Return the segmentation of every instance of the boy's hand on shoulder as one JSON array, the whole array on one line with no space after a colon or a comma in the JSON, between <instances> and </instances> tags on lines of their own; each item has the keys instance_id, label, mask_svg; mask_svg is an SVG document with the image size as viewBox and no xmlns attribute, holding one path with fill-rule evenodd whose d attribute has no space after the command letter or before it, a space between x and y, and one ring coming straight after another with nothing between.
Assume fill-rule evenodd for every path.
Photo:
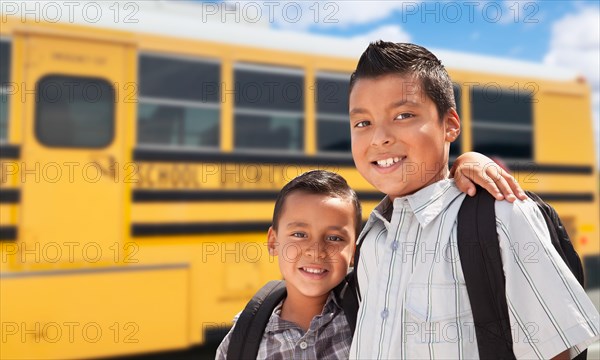
<instances>
[{"instance_id":1,"label":"boy's hand on shoulder","mask_svg":"<svg viewBox=\"0 0 600 360\"><path fill-rule=\"evenodd\" d=\"M474 152L467 152L458 157L454 163L452 168L450 174L455 180L456 185L461 191L466 193L470 196L474 196L476 192L475 183L481 186L494 196L496 200L506 200L512 203L517 199L524 200L528 198L514 177L506 170L491 159L482 154Z\"/></svg>"}]
</instances>

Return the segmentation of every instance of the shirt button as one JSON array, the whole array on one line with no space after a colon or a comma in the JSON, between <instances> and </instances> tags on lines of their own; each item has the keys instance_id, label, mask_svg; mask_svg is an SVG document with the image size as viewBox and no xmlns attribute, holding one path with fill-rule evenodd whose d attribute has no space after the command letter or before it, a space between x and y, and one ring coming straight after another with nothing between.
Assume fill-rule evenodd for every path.
<instances>
[{"instance_id":1,"label":"shirt button","mask_svg":"<svg viewBox=\"0 0 600 360\"><path fill-rule=\"evenodd\" d=\"M304 341L303 341L299 343L299 347L303 350L305 350L308 346L308 344Z\"/></svg>"},{"instance_id":2,"label":"shirt button","mask_svg":"<svg viewBox=\"0 0 600 360\"><path fill-rule=\"evenodd\" d=\"M398 246L398 241L393 241L391 247L393 251L396 251L397 250L399 245Z\"/></svg>"},{"instance_id":3,"label":"shirt button","mask_svg":"<svg viewBox=\"0 0 600 360\"><path fill-rule=\"evenodd\" d=\"M389 312L387 308L385 309L381 312L381 316L384 320L385 319L388 317L389 313Z\"/></svg>"}]
</instances>

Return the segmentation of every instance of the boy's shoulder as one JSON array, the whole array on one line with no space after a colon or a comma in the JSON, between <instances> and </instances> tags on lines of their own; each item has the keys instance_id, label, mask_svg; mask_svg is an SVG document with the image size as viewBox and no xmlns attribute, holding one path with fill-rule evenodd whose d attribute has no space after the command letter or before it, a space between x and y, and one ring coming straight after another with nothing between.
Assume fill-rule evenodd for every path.
<instances>
[{"instance_id":1,"label":"boy's shoulder","mask_svg":"<svg viewBox=\"0 0 600 360\"><path fill-rule=\"evenodd\" d=\"M527 223L531 223L532 220L536 222L539 221L544 222L543 216L537 204L532 199L528 198L525 200L516 199L513 203L503 200L496 200L494 205L496 217L500 222L509 225L514 224L514 220L521 220L525 219L530 221Z\"/></svg>"}]
</instances>

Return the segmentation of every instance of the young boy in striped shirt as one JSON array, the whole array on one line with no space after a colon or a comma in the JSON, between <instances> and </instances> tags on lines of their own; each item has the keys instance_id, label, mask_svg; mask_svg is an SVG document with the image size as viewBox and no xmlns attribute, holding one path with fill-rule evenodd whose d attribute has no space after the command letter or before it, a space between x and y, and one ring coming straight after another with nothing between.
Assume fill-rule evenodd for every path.
<instances>
[{"instance_id":1,"label":"young boy in striped shirt","mask_svg":"<svg viewBox=\"0 0 600 360\"><path fill-rule=\"evenodd\" d=\"M411 44L399 44L380 41L371 44L363 54L351 78L349 104L353 156L357 169L368 182L387 195L371 214L358 240L361 244L358 271L361 300L350 356L359 359L417 359L421 358L474 359L479 357L471 309L457 248L457 215L465 196L449 176L448 164L449 146L460 134L460 120L456 111L452 82L440 61L427 49ZM506 295L513 332L513 351L516 358L572 358L598 339L598 313L584 291L551 244L547 227L537 205L530 200L513 202L496 201L495 208L497 230L506 284Z\"/></svg>"}]
</instances>

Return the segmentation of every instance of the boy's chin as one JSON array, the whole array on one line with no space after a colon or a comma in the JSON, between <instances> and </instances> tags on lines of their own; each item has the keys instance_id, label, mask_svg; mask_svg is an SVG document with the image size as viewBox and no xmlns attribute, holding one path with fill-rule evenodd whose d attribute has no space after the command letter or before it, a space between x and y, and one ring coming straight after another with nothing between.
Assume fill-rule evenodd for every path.
<instances>
[{"instance_id":1,"label":"boy's chin","mask_svg":"<svg viewBox=\"0 0 600 360\"><path fill-rule=\"evenodd\" d=\"M297 286L298 292L304 297L308 299L309 298L320 298L326 296L330 295L329 294L333 289L334 288L328 289L328 287L324 283L323 286Z\"/></svg>"},{"instance_id":2,"label":"boy's chin","mask_svg":"<svg viewBox=\"0 0 600 360\"><path fill-rule=\"evenodd\" d=\"M444 179L438 179L433 177L429 179L424 179L420 178L416 179L406 179L404 183L401 185L394 184L394 185L389 184L389 179L387 184L383 184L383 185L379 187L375 186L379 191L387 195L392 200L401 197L407 196L413 194L426 187L434 183Z\"/></svg>"},{"instance_id":3,"label":"boy's chin","mask_svg":"<svg viewBox=\"0 0 600 360\"><path fill-rule=\"evenodd\" d=\"M419 185L414 185L406 184L403 186L391 186L388 184L376 188L381 192L387 195L393 200L393 199L409 195L419 190Z\"/></svg>"},{"instance_id":4,"label":"boy's chin","mask_svg":"<svg viewBox=\"0 0 600 360\"><path fill-rule=\"evenodd\" d=\"M329 294L331 290L328 290L324 292L308 292L304 295L307 297L312 298L318 298L329 295Z\"/></svg>"}]
</instances>

